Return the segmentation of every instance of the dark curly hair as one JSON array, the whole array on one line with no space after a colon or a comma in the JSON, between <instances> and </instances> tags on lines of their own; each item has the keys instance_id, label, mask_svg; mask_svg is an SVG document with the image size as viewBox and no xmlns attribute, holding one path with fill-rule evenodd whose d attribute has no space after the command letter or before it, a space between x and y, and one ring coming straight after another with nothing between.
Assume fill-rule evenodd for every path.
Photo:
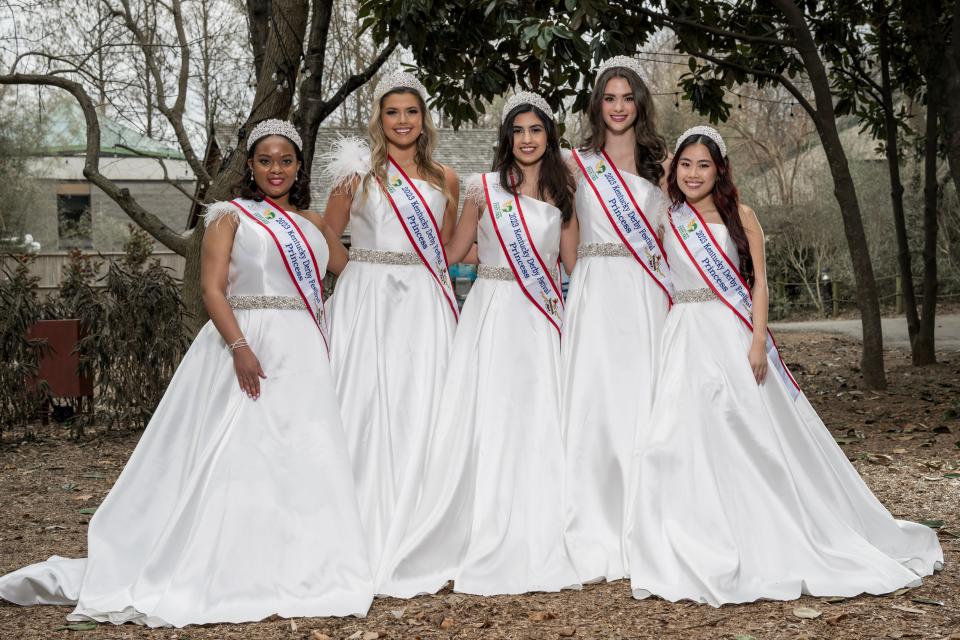
<instances>
[{"instance_id":1,"label":"dark curly hair","mask_svg":"<svg viewBox=\"0 0 960 640\"><path fill-rule=\"evenodd\" d=\"M290 204L300 209L307 209L310 205L310 178L305 169L304 159L302 151L292 140L281 135L290 142L294 149L296 158L299 163L299 167L296 178L289 192L289 200ZM247 154L247 161L242 178L234 187L234 192L238 197L250 199L260 202L264 199L265 195L256 184L248 160L252 159L260 142L268 136L258 139L251 147Z\"/></svg>"},{"instance_id":2,"label":"dark curly hair","mask_svg":"<svg viewBox=\"0 0 960 640\"><path fill-rule=\"evenodd\" d=\"M739 270L749 287L753 287L755 275L747 237L741 220L739 207L740 203L738 191L733 181L732 169L728 158L724 158L718 146L710 137L702 135L692 135L683 140L672 159L668 179L668 190L670 198L674 203L684 202L686 198L677 182L677 167L683 151L692 144L702 144L707 148L717 170L716 180L711 193L718 212L736 246L739 259Z\"/></svg>"},{"instance_id":3,"label":"dark curly hair","mask_svg":"<svg viewBox=\"0 0 960 640\"><path fill-rule=\"evenodd\" d=\"M575 182L561 154L558 133L555 123L539 108L525 103L517 106L509 112L499 130L499 140L492 169L499 173L500 184L505 188L509 188L512 180L514 194L518 192L523 180L523 175L518 166L513 153L514 139L513 125L516 118L521 113L532 112L540 119L544 126L547 138L547 147L541 161L537 192L541 200L548 195L553 199L555 205L561 212L562 221L566 223L572 218L575 189Z\"/></svg>"},{"instance_id":4,"label":"dark curly hair","mask_svg":"<svg viewBox=\"0 0 960 640\"><path fill-rule=\"evenodd\" d=\"M662 164L668 155L666 143L656 130L655 117L655 107L651 93L642 79L632 70L622 67L613 67L606 70L598 76L589 99L587 114L589 129L581 148L599 153L605 145L606 127L602 113L602 106L607 83L613 78L618 77L626 80L632 91L637 114L633 126L636 140L635 155L636 173L654 184L658 184L664 172Z\"/></svg>"}]
</instances>

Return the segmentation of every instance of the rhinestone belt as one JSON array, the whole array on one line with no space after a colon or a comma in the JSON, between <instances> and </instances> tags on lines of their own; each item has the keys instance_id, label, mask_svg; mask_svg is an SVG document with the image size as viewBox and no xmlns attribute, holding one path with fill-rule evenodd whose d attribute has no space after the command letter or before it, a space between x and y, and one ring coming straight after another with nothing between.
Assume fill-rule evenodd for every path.
<instances>
[{"instance_id":1,"label":"rhinestone belt","mask_svg":"<svg viewBox=\"0 0 960 640\"><path fill-rule=\"evenodd\" d=\"M578 246L577 251L578 258L589 257L630 257L632 255L623 243L589 243Z\"/></svg>"},{"instance_id":2,"label":"rhinestone belt","mask_svg":"<svg viewBox=\"0 0 960 640\"><path fill-rule=\"evenodd\" d=\"M714 301L718 299L712 290L708 288L699 288L701 289L677 290L673 298L673 303L693 303Z\"/></svg>"},{"instance_id":3,"label":"rhinestone belt","mask_svg":"<svg viewBox=\"0 0 960 640\"><path fill-rule=\"evenodd\" d=\"M269 295L237 295L235 296L228 296L227 299L231 307L236 310L256 310L269 309L292 310L302 310L306 309L306 305L300 297Z\"/></svg>"},{"instance_id":4,"label":"rhinestone belt","mask_svg":"<svg viewBox=\"0 0 960 640\"><path fill-rule=\"evenodd\" d=\"M507 281L515 281L514 273L510 267L499 267L490 265L480 264L477 270L477 278ZM559 283L559 270L551 270L551 275L556 283Z\"/></svg>"},{"instance_id":5,"label":"rhinestone belt","mask_svg":"<svg viewBox=\"0 0 960 640\"><path fill-rule=\"evenodd\" d=\"M386 251L351 247L349 251L349 259L355 261L380 264L399 265L421 265L422 262L418 254L409 252Z\"/></svg>"}]
</instances>

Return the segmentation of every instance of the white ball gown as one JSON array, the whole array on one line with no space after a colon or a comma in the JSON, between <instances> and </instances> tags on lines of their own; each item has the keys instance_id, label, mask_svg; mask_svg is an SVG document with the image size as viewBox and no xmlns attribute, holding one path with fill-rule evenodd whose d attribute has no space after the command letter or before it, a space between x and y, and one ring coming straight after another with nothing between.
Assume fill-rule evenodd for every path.
<instances>
[{"instance_id":1,"label":"white ball gown","mask_svg":"<svg viewBox=\"0 0 960 640\"><path fill-rule=\"evenodd\" d=\"M257 401L239 389L230 352L211 321L202 328L184 358L124 470L88 525L88 558L71 560L55 557L0 578L0 597L18 604L77 604L69 619L159 626L254 621L276 614L286 617L364 615L372 600L372 583L350 466L325 346L317 327L307 310L267 308L234 311L239 325L266 373ZM273 238L254 221L241 214L230 258L228 295L264 300L300 299ZM321 232L301 217L300 226L313 248L321 274L329 255ZM208 219L237 213L232 204L212 206Z\"/></svg>"},{"instance_id":2,"label":"white ball gown","mask_svg":"<svg viewBox=\"0 0 960 640\"><path fill-rule=\"evenodd\" d=\"M527 298L511 274L491 222L491 215L483 204L478 233L480 274L469 294L462 313L436 423L417 454L418 460L404 488L375 587L378 594L403 597L435 592L451 579L457 592L486 595L558 590L578 584L562 542L563 455L560 430L559 336L555 327ZM552 268L558 260L561 223L560 210L546 203L522 195L522 205L531 237L546 265ZM470 180L467 197L476 197L477 178ZM500 280L486 275L486 267L496 267Z\"/></svg>"},{"instance_id":3,"label":"white ball gown","mask_svg":"<svg viewBox=\"0 0 960 640\"><path fill-rule=\"evenodd\" d=\"M343 418L371 564L376 571L415 443L422 439L434 419L457 323L447 300L428 268L422 263L383 191L372 180L366 191L355 194L350 213L351 259L337 280L327 307L331 331L331 363ZM326 175L337 185L370 171L369 156L365 143L356 139L341 140L330 154ZM424 180L413 179L440 225L447 202L442 193Z\"/></svg>"},{"instance_id":4,"label":"white ball gown","mask_svg":"<svg viewBox=\"0 0 960 640\"><path fill-rule=\"evenodd\" d=\"M576 203L580 232L579 257L570 279L561 351L562 363L563 430L566 459L565 505L565 541L580 582L621 579L627 575L627 561L623 542L628 504L629 478L636 433L647 428L659 358L660 339L668 308L667 295L631 254L620 255L627 251L586 178L577 169L578 181ZM658 187L638 176L621 171L622 178L652 226L661 227L669 204Z\"/></svg>"},{"instance_id":5,"label":"white ball gown","mask_svg":"<svg viewBox=\"0 0 960 640\"><path fill-rule=\"evenodd\" d=\"M659 596L671 601L686 599L716 606L764 599L789 600L804 594L818 596L851 596L862 593L880 594L915 585L942 565L943 557L935 532L922 525L894 519L868 489L802 393L793 401L778 373L770 369L762 385L756 384L747 356L753 336L725 304L715 300L675 304L668 316L662 342L662 361L652 415L636 447L633 508L628 535L631 585L635 597ZM665 245L677 290L702 290L707 286L669 228ZM718 243L736 265L736 248L723 224L709 224Z\"/></svg>"}]
</instances>

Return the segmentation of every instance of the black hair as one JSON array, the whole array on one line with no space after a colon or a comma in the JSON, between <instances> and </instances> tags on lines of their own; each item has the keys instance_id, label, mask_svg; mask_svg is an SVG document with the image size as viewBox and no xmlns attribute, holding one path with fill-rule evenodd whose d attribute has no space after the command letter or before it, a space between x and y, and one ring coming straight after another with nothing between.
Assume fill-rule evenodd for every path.
<instances>
[{"instance_id":1,"label":"black hair","mask_svg":"<svg viewBox=\"0 0 960 640\"><path fill-rule=\"evenodd\" d=\"M290 204L300 209L307 209L310 205L310 179L305 169L303 152L294 141L280 134L269 134L273 135L279 135L290 142L295 151L295 155L299 165L296 178L289 192L288 197ZM235 185L234 192L240 197L254 200L259 202L264 199L265 195L256 184L248 160L252 159L260 142L270 135L259 138L251 147L247 154L247 161L244 173L239 183Z\"/></svg>"}]
</instances>

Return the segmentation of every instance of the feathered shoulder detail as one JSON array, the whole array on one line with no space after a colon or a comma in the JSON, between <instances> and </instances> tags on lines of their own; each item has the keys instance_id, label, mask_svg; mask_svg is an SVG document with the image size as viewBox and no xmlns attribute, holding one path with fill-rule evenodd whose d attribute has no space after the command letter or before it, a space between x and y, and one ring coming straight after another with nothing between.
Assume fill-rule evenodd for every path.
<instances>
[{"instance_id":1,"label":"feathered shoulder detail","mask_svg":"<svg viewBox=\"0 0 960 640\"><path fill-rule=\"evenodd\" d=\"M481 173L473 173L466 178L465 185L465 190L464 197L465 201L471 201L475 203L482 214L486 207L486 196L483 184Z\"/></svg>"},{"instance_id":2,"label":"feathered shoulder detail","mask_svg":"<svg viewBox=\"0 0 960 640\"><path fill-rule=\"evenodd\" d=\"M339 137L328 150L320 154L320 160L323 167L321 173L322 180L330 182L330 192L341 191L348 187L355 178L364 176L370 172L370 150L366 141L357 137Z\"/></svg>"},{"instance_id":3,"label":"feathered shoulder detail","mask_svg":"<svg viewBox=\"0 0 960 640\"><path fill-rule=\"evenodd\" d=\"M204 226L209 227L213 222L221 219L227 216L231 217L235 221L239 221L240 210L231 202L225 201L219 201L205 205L206 211L203 215Z\"/></svg>"}]
</instances>

